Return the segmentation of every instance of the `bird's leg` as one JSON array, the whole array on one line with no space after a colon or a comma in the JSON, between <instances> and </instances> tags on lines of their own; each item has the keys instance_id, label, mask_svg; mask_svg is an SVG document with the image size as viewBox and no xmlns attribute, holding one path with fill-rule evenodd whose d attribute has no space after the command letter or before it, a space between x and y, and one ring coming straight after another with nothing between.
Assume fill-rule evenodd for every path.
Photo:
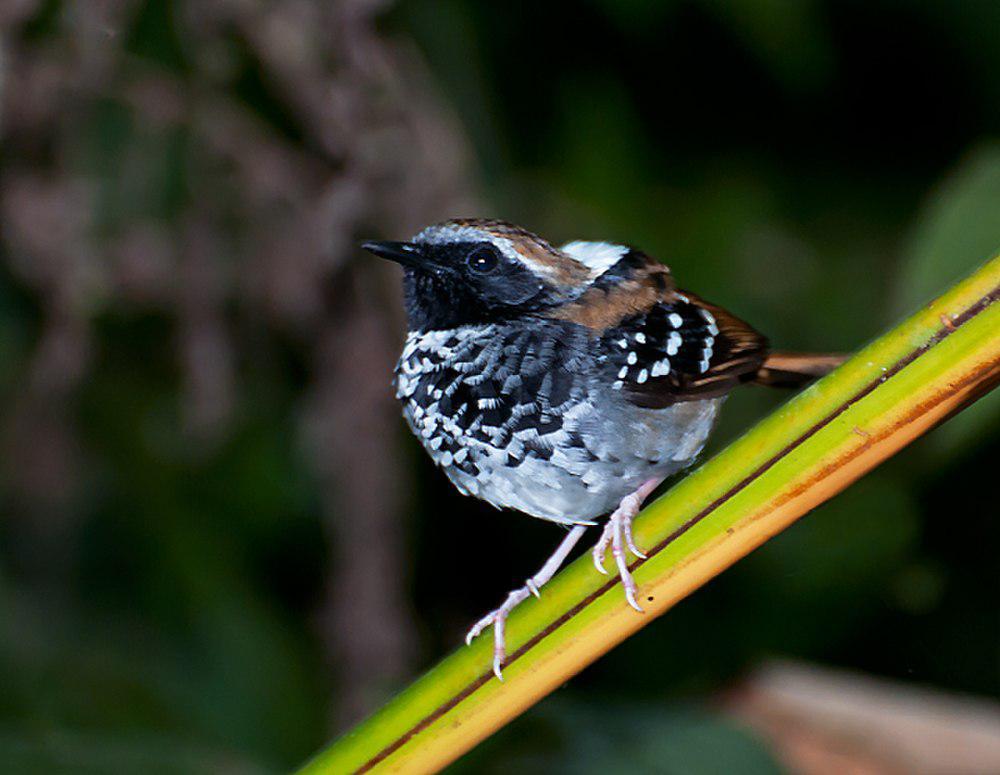
<instances>
[{"instance_id":1,"label":"bird's leg","mask_svg":"<svg viewBox=\"0 0 1000 775\"><path fill-rule=\"evenodd\" d=\"M647 556L635 546L632 534L632 522L642 506L643 502L664 479L657 478L646 481L634 492L622 499L617 509L610 515L599 540L592 550L593 561L598 571L607 575L603 562L607 550L610 545L624 589L627 601L636 611L643 612L636 599L636 585L629 570L625 550L626 546L635 556L642 558Z\"/></svg>"},{"instance_id":2,"label":"bird's leg","mask_svg":"<svg viewBox=\"0 0 1000 775\"><path fill-rule=\"evenodd\" d=\"M511 592L502 605L479 620L469 631L466 637L467 645L486 628L492 624L494 628L494 649L493 670L499 680L503 681L501 669L506 657L505 646L505 621L510 612L530 595L540 596L539 589L551 579L586 530L586 525L576 525L569 532L554 552L539 571L527 580L524 586Z\"/></svg>"}]
</instances>

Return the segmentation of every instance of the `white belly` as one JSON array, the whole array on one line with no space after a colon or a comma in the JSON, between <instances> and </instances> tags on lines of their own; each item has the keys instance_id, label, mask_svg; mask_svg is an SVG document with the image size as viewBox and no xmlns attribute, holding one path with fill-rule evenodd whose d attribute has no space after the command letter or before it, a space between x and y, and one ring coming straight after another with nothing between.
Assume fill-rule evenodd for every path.
<instances>
[{"instance_id":1,"label":"white belly","mask_svg":"<svg viewBox=\"0 0 1000 775\"><path fill-rule=\"evenodd\" d=\"M598 414L591 409L576 419L578 430L587 441L591 455L574 448L562 449L556 444L548 461L528 454L517 466L509 466L506 450L470 441L469 459L475 462L476 474L453 465L454 454L444 457L425 443L430 454L462 492L485 500L497 507L511 509L540 518L562 523L589 522L614 510L621 499L652 478L664 478L690 465L701 451L714 425L722 398L681 403L662 409L640 409L622 406Z\"/></svg>"}]
</instances>

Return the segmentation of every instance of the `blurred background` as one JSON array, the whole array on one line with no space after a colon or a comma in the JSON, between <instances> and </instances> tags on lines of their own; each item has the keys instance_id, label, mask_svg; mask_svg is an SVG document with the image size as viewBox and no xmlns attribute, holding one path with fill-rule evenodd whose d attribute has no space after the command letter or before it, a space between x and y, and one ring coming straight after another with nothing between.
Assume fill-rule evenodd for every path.
<instances>
[{"instance_id":1,"label":"blurred background","mask_svg":"<svg viewBox=\"0 0 1000 775\"><path fill-rule=\"evenodd\" d=\"M391 369L404 334L397 271L357 250L361 238L403 238L436 219L475 215L509 218L554 240L603 239L633 243L670 264L681 283L751 321L781 347L853 351L1000 249L1000 3L952 0L605 0L503 4L457 0L101 0L8 0L0 6L0 756L8 772L276 772L290 769L458 644L466 628L542 562L560 537L556 527L461 499L408 436L391 393ZM678 606L453 767L455 772L995 772L1000 684L996 475L1000 454L1000 396L995 394L928 436ZM710 453L787 397L747 387L729 401Z\"/></svg>"}]
</instances>

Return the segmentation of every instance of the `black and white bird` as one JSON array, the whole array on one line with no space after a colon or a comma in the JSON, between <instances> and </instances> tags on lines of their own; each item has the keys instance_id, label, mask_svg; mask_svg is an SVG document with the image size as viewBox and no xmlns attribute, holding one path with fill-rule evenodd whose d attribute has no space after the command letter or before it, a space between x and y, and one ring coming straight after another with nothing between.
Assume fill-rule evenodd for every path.
<instances>
[{"instance_id":1,"label":"black and white bird","mask_svg":"<svg viewBox=\"0 0 1000 775\"><path fill-rule=\"evenodd\" d=\"M589 525L609 514L592 555L597 569L605 574L604 558L610 547L629 605L641 612L626 552L645 557L632 539L631 525L645 498L667 477L691 465L705 445L726 395L742 381L795 385L825 373L841 361L838 357L770 353L766 338L734 315L676 286L669 269L637 249L604 242L573 241L557 248L523 228L498 220L456 219L427 227L408 242L366 242L364 249L404 266L404 290L410 330L396 369L396 387L406 420L429 454L462 493L571 528L542 569L469 630L468 642L490 625L494 627L494 671L499 678L505 657L504 626L509 612L552 577Z\"/></svg>"}]
</instances>

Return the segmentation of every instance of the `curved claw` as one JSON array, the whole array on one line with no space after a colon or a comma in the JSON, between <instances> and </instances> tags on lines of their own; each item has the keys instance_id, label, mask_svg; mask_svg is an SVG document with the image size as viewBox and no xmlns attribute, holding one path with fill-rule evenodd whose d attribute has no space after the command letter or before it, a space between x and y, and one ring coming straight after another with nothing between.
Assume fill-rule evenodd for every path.
<instances>
[{"instance_id":1,"label":"curved claw","mask_svg":"<svg viewBox=\"0 0 1000 775\"><path fill-rule=\"evenodd\" d=\"M625 597L629 605L639 612L643 612L636 599L636 585L628 567L628 564L623 546L623 536L628 519L615 514L612 520L614 530L612 547L614 556L624 590Z\"/></svg>"},{"instance_id":2,"label":"curved claw","mask_svg":"<svg viewBox=\"0 0 1000 775\"><path fill-rule=\"evenodd\" d=\"M494 656L492 664L494 674L502 683L503 679L501 668L506 658L505 641L505 622L510 609L507 607L511 598L508 598L508 603L500 609L494 619Z\"/></svg>"},{"instance_id":3,"label":"curved claw","mask_svg":"<svg viewBox=\"0 0 1000 775\"><path fill-rule=\"evenodd\" d=\"M491 625L495 628L494 645L494 656L492 664L493 671L499 680L503 680L501 669L506 657L504 645L504 625L507 613L501 609L496 609L485 616L468 631L465 640L467 646L471 645L473 640Z\"/></svg>"},{"instance_id":4,"label":"curved claw","mask_svg":"<svg viewBox=\"0 0 1000 775\"><path fill-rule=\"evenodd\" d=\"M644 613L644 610L638 602L636 597L637 587L630 573L627 569L620 571L620 576L623 586L624 593L627 603L635 610L639 613Z\"/></svg>"},{"instance_id":5,"label":"curved claw","mask_svg":"<svg viewBox=\"0 0 1000 775\"><path fill-rule=\"evenodd\" d=\"M632 531L632 520L628 520L624 522L623 529L625 542L630 552L637 557L643 559L647 559L647 555L645 553L638 549L634 542Z\"/></svg>"},{"instance_id":6,"label":"curved claw","mask_svg":"<svg viewBox=\"0 0 1000 775\"><path fill-rule=\"evenodd\" d=\"M601 536L595 545L592 550L592 557L595 568L603 575L608 575L608 572L604 566L604 558L609 547L612 544L614 535L614 519L613 515L605 525Z\"/></svg>"},{"instance_id":7,"label":"curved claw","mask_svg":"<svg viewBox=\"0 0 1000 775\"><path fill-rule=\"evenodd\" d=\"M606 547L595 546L594 550L592 552L592 557L595 568L602 574L607 575L609 574L603 564L603 557Z\"/></svg>"},{"instance_id":8,"label":"curved claw","mask_svg":"<svg viewBox=\"0 0 1000 775\"><path fill-rule=\"evenodd\" d=\"M466 635L465 639L466 645L471 645L472 641L494 622L501 609L496 609L485 616L472 626Z\"/></svg>"}]
</instances>

